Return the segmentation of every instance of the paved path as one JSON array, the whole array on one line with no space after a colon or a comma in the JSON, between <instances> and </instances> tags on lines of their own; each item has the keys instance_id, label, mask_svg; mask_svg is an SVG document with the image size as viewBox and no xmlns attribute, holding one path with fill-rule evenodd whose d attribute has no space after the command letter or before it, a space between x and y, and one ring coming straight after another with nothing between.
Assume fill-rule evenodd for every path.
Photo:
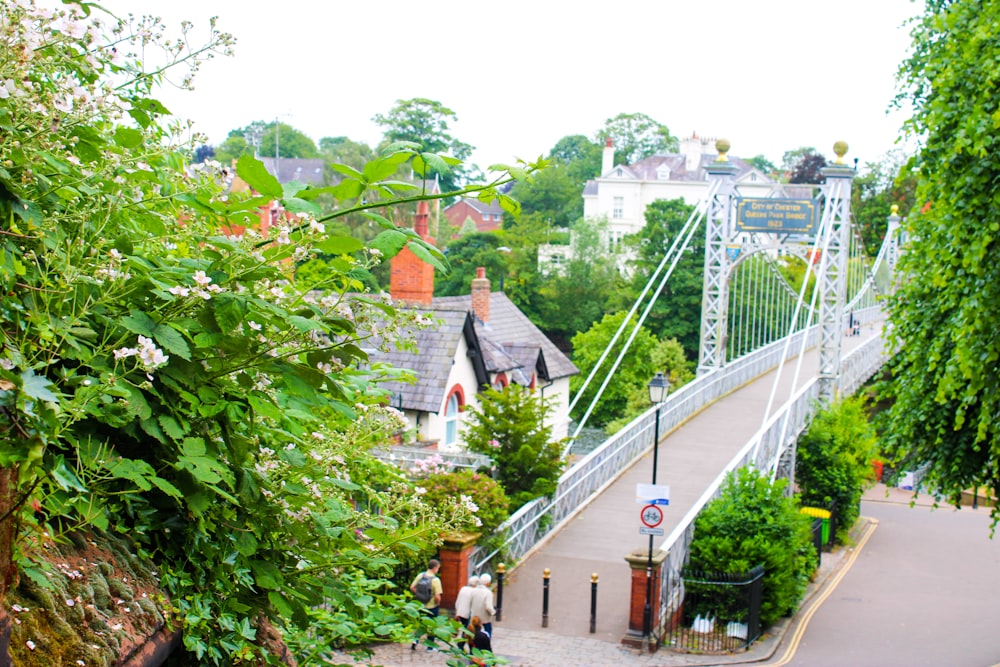
<instances>
[{"instance_id":1,"label":"paved path","mask_svg":"<svg viewBox=\"0 0 1000 667\"><path fill-rule=\"evenodd\" d=\"M551 569L548 633L555 635L592 637L617 644L627 632L631 573L624 557L634 550L648 553L648 539L639 534L639 507L635 501L636 484L652 481L652 451L639 458L621 477L554 536L513 571L504 589L502 628L521 630L541 630L543 570ZM663 524L667 536L736 454L760 428L773 386L775 372L768 373L707 407L661 441L657 482L671 486L671 500ZM792 361L786 364L774 405L780 405L791 396L796 363ZM599 574L596 634L589 636L591 573ZM802 387L818 370L818 353L814 351L806 356L797 386ZM844 338L845 354L876 333L866 329L865 336Z\"/></svg>"}]
</instances>

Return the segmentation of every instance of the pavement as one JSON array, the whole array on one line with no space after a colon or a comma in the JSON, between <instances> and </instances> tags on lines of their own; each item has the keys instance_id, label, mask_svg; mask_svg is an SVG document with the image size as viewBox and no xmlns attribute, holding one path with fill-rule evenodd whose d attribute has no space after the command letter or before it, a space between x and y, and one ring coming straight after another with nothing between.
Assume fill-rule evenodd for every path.
<instances>
[{"instance_id":1,"label":"pavement","mask_svg":"<svg viewBox=\"0 0 1000 667\"><path fill-rule=\"evenodd\" d=\"M746 651L720 655L686 654L663 648L652 654L629 648L616 641L594 638L588 635L568 636L541 628L530 630L510 627L503 622L494 622L493 646L496 655L514 667L564 667L571 665L586 667L613 667L719 666L764 663L779 655L787 637L795 636L843 575L842 571L851 565L854 546L842 546L822 554L821 565L809 586L797 613L772 627ZM391 667L407 665L445 666L449 658L448 654L427 651L423 646L411 651L409 643L369 646L373 653L369 658L357 660L344 653L335 657L342 662L334 664ZM904 504L911 503L912 493L877 485L866 494L866 498ZM855 544L876 527L878 521L862 516L852 529L849 544ZM925 496L917 501L930 504Z\"/></svg>"}]
</instances>

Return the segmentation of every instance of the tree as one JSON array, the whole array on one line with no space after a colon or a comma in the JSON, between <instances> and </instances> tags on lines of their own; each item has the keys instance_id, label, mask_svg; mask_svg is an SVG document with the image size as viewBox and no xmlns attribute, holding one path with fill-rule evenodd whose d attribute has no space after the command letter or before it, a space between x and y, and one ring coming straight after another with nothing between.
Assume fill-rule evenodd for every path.
<instances>
[{"instance_id":1,"label":"tree","mask_svg":"<svg viewBox=\"0 0 1000 667\"><path fill-rule=\"evenodd\" d=\"M881 162L866 164L864 172L853 180L851 209L854 222L860 231L867 253L873 257L881 247L887 228L887 221L893 205L899 206L899 216L906 218L913 205L913 199L917 179L910 169L911 158L898 151L892 151L883 157Z\"/></svg>"},{"instance_id":2,"label":"tree","mask_svg":"<svg viewBox=\"0 0 1000 667\"><path fill-rule=\"evenodd\" d=\"M322 157L329 162L346 165L358 170L363 169L364 165L375 158L375 152L366 144L362 142L356 142L344 136L324 137L320 139L319 150Z\"/></svg>"},{"instance_id":3,"label":"tree","mask_svg":"<svg viewBox=\"0 0 1000 667\"><path fill-rule=\"evenodd\" d=\"M599 176L602 163L602 146L590 140L583 135L567 135L558 141L549 152L549 156L555 165L561 165L566 167L567 173L572 180L582 183L588 180Z\"/></svg>"},{"instance_id":4,"label":"tree","mask_svg":"<svg viewBox=\"0 0 1000 667\"><path fill-rule=\"evenodd\" d=\"M998 111L996 59L1000 58L1000 43L995 38L1000 6L966 0L945 1L926 2L924 14L914 23L912 54L900 67L903 89L897 102L914 108L905 130L920 141L913 171L917 174L916 209L911 211L906 225L911 244L897 265L903 279L889 303L893 356L889 361L890 380L881 387L894 402L889 409L885 435L894 456L912 466L928 464L925 486L957 505L963 488L984 487L1000 496L1000 378L997 370L1000 342L996 334L996 319L1000 309L1000 263L995 260L1000 230L1000 210L995 206L996 184L1000 178L1000 155L994 126ZM1000 509L993 507L992 518L1000 521Z\"/></svg>"},{"instance_id":5,"label":"tree","mask_svg":"<svg viewBox=\"0 0 1000 667\"><path fill-rule=\"evenodd\" d=\"M227 164L243 155L274 157L277 151L281 158L316 158L320 155L313 141L301 131L285 123L258 121L254 121L245 127L230 131L225 141L215 148L216 159L223 164Z\"/></svg>"},{"instance_id":6,"label":"tree","mask_svg":"<svg viewBox=\"0 0 1000 667\"><path fill-rule=\"evenodd\" d=\"M547 425L546 419L551 409L551 402L533 391L514 383L500 391L490 389L480 394L480 406L470 408L470 418L463 436L469 450L490 456L495 461L497 478L511 500L514 509L536 498L550 495L554 492L565 463L562 457L564 441L553 439L551 426Z\"/></svg>"},{"instance_id":7,"label":"tree","mask_svg":"<svg viewBox=\"0 0 1000 667\"><path fill-rule=\"evenodd\" d=\"M837 533L843 541L859 516L861 495L872 476L872 464L876 451L876 436L864 408L863 399L856 397L844 400L818 412L797 444L795 473L802 505L826 509L831 502L836 502L836 522Z\"/></svg>"},{"instance_id":8,"label":"tree","mask_svg":"<svg viewBox=\"0 0 1000 667\"><path fill-rule=\"evenodd\" d=\"M400 422L378 385L388 371L366 368L364 346L375 342L360 323L381 321L381 339L389 341L410 316L361 291L357 272L406 248L441 267L442 257L418 237L374 212L404 198L386 177L418 155L410 148L388 153L332 188L284 187L249 154L238 159L237 172L253 192L227 191L224 179L207 169L189 175L183 168L192 147L171 133L167 112L154 96L165 70L146 71L136 53L163 31L155 19L110 24L106 31L72 7L54 12L11 3L0 28L4 44L24 57L0 59L0 81L8 82L0 138L0 321L4 322L0 367L0 664L57 664L44 646L35 651L9 617L9 597L32 585L35 598L53 600L45 582L64 576L42 557L50 541L84 529L132 538L136 552L156 560L174 621L183 632L184 649L197 664L243 664L270 659L264 638L274 626L290 632L326 600L358 622L367 614L352 602L368 592L360 579L387 573L402 551L430 542L463 508L434 517L399 476L366 453ZM319 285L290 281L290 262L319 252L339 255L334 275ZM347 236L326 233L326 222L364 209L383 229L367 246ZM173 66L195 66L211 53L227 51L232 39L213 30L209 45L193 49L172 41ZM261 207L275 200L286 213L265 242L253 228ZM325 215L314 202L323 193L344 207ZM120 656L88 654L88 664L111 664ZM118 649L118 636L107 634L109 650ZM397 600L392 612L406 615L408 608Z\"/></svg>"},{"instance_id":9,"label":"tree","mask_svg":"<svg viewBox=\"0 0 1000 667\"><path fill-rule=\"evenodd\" d=\"M570 174L570 168L556 162L554 166L540 172L530 179L519 180L512 189L511 196L518 200L521 206L521 215L536 215L557 227L566 228L583 216L583 182L574 180Z\"/></svg>"},{"instance_id":10,"label":"tree","mask_svg":"<svg viewBox=\"0 0 1000 667\"><path fill-rule=\"evenodd\" d=\"M766 175L770 177L776 177L778 174L778 168L767 158L763 154L758 155L744 160L746 162Z\"/></svg>"},{"instance_id":11,"label":"tree","mask_svg":"<svg viewBox=\"0 0 1000 667\"><path fill-rule=\"evenodd\" d=\"M596 133L596 138L601 146L607 138L611 138L615 149L615 164L632 164L644 158L677 150L679 146L677 138L670 134L669 129L664 125L641 113L621 113L614 117L606 120L603 128Z\"/></svg>"},{"instance_id":12,"label":"tree","mask_svg":"<svg viewBox=\"0 0 1000 667\"><path fill-rule=\"evenodd\" d=\"M604 352L610 351L602 366L596 381L590 383L577 404L572 416L579 421L588 409L601 384L635 327L635 317L613 346L609 346L612 338L625 319L627 312L613 314L607 314L589 329L573 337L573 362L581 370L580 375L571 378L571 388L574 394L578 392ZM592 425L602 426L610 423L626 411L630 395L637 389L644 389L657 370L652 361L654 351L658 345L656 338L645 328L640 328L628 350L591 414L589 421Z\"/></svg>"},{"instance_id":13,"label":"tree","mask_svg":"<svg viewBox=\"0 0 1000 667\"><path fill-rule=\"evenodd\" d=\"M500 236L494 233L470 232L449 243L444 250L450 269L447 274L435 277L434 292L436 296L456 296L470 293L472 280L475 276L477 267L485 267L487 276L502 281L507 272L504 255L498 249L503 245Z\"/></svg>"},{"instance_id":14,"label":"tree","mask_svg":"<svg viewBox=\"0 0 1000 667\"><path fill-rule=\"evenodd\" d=\"M540 280L538 309L544 332L558 342L564 342L580 332L587 330L610 310L610 304L618 300L625 285L618 268L619 254L609 251L605 220L581 218L572 225L571 242L568 249L569 260Z\"/></svg>"},{"instance_id":15,"label":"tree","mask_svg":"<svg viewBox=\"0 0 1000 667\"><path fill-rule=\"evenodd\" d=\"M687 249L676 266L672 275L654 305L644 325L661 340L673 338L680 342L688 358L696 358L699 352L704 263L704 233L696 230ZM646 224L640 232L625 240L635 250L630 295L638 296L695 209L679 198L671 200L656 200L648 205L645 212ZM654 291L659 284L651 286Z\"/></svg>"},{"instance_id":16,"label":"tree","mask_svg":"<svg viewBox=\"0 0 1000 667\"><path fill-rule=\"evenodd\" d=\"M418 145L421 151L431 154L446 154L454 158L451 165L441 159L429 165L426 177L432 180L437 176L443 191L457 190L464 181L472 175L471 171L459 166L458 162L468 159L474 148L450 135L450 123L458 120L456 112L439 102L425 98L413 98L406 100L398 100L388 114L377 114L371 119L384 129L383 147L398 142L411 142Z\"/></svg>"},{"instance_id":17,"label":"tree","mask_svg":"<svg viewBox=\"0 0 1000 667\"><path fill-rule=\"evenodd\" d=\"M822 173L822 169L827 165L827 160L823 155L813 152L801 156L797 162L793 164L789 176L789 183L798 184L821 184L825 182L825 177Z\"/></svg>"}]
</instances>

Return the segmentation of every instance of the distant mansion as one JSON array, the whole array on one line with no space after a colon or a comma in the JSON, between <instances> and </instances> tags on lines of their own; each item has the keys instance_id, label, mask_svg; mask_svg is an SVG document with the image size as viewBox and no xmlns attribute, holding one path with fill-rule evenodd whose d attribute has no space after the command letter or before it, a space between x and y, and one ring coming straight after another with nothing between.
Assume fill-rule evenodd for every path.
<instances>
[{"instance_id":1,"label":"distant mansion","mask_svg":"<svg viewBox=\"0 0 1000 667\"><path fill-rule=\"evenodd\" d=\"M690 205L694 205L705 197L708 189L707 166L719 159L714 140L693 135L680 141L679 154L656 155L628 165L614 165L614 148L609 139L603 151L601 175L587 182L583 191L584 217L588 219L603 219L607 221L606 237L609 250L614 250L625 236L641 231L645 224L645 210L652 201L681 198ZM728 162L737 169L735 179L742 196L768 197L775 184L768 176L739 157L727 156ZM559 264L569 258L570 246L549 245L539 248L539 265L546 268Z\"/></svg>"}]
</instances>

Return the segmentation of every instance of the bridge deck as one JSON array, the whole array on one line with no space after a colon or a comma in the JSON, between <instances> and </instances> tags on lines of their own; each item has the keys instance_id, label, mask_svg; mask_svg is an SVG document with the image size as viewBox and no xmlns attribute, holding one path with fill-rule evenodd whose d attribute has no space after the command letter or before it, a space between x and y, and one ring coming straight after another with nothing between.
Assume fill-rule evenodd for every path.
<instances>
[{"instance_id":1,"label":"bridge deck","mask_svg":"<svg viewBox=\"0 0 1000 667\"><path fill-rule=\"evenodd\" d=\"M513 571L505 583L501 626L521 630L541 629L543 569L551 569L548 630L556 635L589 636L617 643L627 633L631 571L623 558L635 549L648 550L648 538L639 534L639 506L635 501L636 484L651 482L652 451L642 456L607 489ZM774 381L775 371L770 372L707 407L660 441L657 483L670 485L671 495L663 525L667 536L736 454L760 428ZM778 407L790 396L796 361L786 362L774 404ZM591 573L599 574L596 634L589 635ZM805 358L797 387L801 387L817 373L819 353L813 350ZM867 326L860 337L844 337L843 356L877 333Z\"/></svg>"}]
</instances>

